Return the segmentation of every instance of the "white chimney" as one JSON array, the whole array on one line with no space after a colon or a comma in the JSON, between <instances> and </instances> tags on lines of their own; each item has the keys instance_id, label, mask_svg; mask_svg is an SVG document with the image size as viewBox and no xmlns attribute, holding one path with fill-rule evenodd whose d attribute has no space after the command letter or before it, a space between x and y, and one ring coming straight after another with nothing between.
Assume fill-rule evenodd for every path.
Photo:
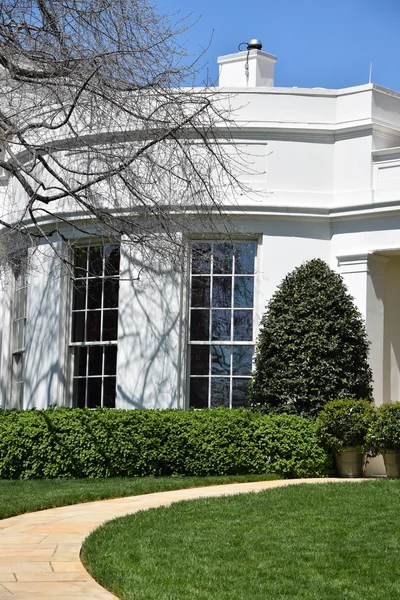
<instances>
[{"instance_id":1,"label":"white chimney","mask_svg":"<svg viewBox=\"0 0 400 600\"><path fill-rule=\"evenodd\" d=\"M223 56L218 58L219 70L219 87L237 87L241 88L250 87L274 87L274 67L277 57L261 50L262 45L259 40L252 40L247 44L247 50Z\"/></svg>"}]
</instances>

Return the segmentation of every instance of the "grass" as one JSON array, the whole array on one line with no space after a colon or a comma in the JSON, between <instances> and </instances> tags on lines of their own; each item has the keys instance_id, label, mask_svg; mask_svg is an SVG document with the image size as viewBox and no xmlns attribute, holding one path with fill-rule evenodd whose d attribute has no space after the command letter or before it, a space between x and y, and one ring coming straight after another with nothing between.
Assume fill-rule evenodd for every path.
<instances>
[{"instance_id":1,"label":"grass","mask_svg":"<svg viewBox=\"0 0 400 600\"><path fill-rule=\"evenodd\" d=\"M400 596L400 482L380 480L360 483L301 485L254 494L182 502L167 508L154 509L114 520L92 533L84 544L82 554L84 564L100 583L124 600L264 600L397 600Z\"/></svg>"},{"instance_id":2,"label":"grass","mask_svg":"<svg viewBox=\"0 0 400 600\"><path fill-rule=\"evenodd\" d=\"M92 479L70 480L28 480L20 481L0 480L0 519L2 519L20 514L56 507L110 498L123 497L184 488L215 485L238 482L257 481L280 478L273 475L240 475L236 476L190 477L159 477Z\"/></svg>"}]
</instances>

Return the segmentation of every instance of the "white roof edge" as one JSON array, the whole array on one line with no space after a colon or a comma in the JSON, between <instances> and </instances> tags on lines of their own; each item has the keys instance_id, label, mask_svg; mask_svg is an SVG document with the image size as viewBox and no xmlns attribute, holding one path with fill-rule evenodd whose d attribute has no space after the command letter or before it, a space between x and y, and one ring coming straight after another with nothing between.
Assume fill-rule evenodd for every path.
<instances>
[{"instance_id":1,"label":"white roof edge","mask_svg":"<svg viewBox=\"0 0 400 600\"><path fill-rule=\"evenodd\" d=\"M365 84L363 85L337 89L332 89L316 87L317 88L284 87L269 87L235 88L231 87L227 88L214 88L223 93L237 94L248 93L256 94L297 95L318 96L335 97L372 91L375 89L378 91L388 92L394 95L398 95L400 98L400 93L375 86L375 84Z\"/></svg>"},{"instance_id":2,"label":"white roof edge","mask_svg":"<svg viewBox=\"0 0 400 600\"><path fill-rule=\"evenodd\" d=\"M192 87L184 87L180 89L201 92L209 91L213 93L240 94L252 94L301 95L335 97L373 91L386 94L396 98L400 98L400 92L371 83L361 85L335 89L316 87L312 88L292 87L245 87L226 87L210 86L209 88L196 86Z\"/></svg>"}]
</instances>

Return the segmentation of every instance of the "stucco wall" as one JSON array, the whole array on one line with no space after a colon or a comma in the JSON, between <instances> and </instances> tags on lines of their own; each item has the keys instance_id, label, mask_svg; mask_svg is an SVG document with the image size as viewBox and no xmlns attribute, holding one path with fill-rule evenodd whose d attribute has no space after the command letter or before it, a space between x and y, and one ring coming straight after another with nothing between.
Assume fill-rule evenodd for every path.
<instances>
[{"instance_id":1,"label":"stucco wall","mask_svg":"<svg viewBox=\"0 0 400 600\"><path fill-rule=\"evenodd\" d=\"M24 408L44 408L54 403L61 405L65 404L67 373L64 348L66 341L64 331L68 330L66 321L70 316L63 310L68 304L68 292L64 290L65 278L61 274L60 261L46 245L42 245L32 253L31 259L28 290L25 367ZM55 246L61 253L61 245L58 241Z\"/></svg>"},{"instance_id":2,"label":"stucco wall","mask_svg":"<svg viewBox=\"0 0 400 600\"><path fill-rule=\"evenodd\" d=\"M182 391L180 383L183 338L181 334L182 323L185 317L185 310L182 301L182 278L175 270L155 262L148 264L140 272L140 259L135 260L135 267L130 261L127 253L122 253L121 260L118 342L117 377L117 397L116 404L118 408L170 408L182 407Z\"/></svg>"}]
</instances>

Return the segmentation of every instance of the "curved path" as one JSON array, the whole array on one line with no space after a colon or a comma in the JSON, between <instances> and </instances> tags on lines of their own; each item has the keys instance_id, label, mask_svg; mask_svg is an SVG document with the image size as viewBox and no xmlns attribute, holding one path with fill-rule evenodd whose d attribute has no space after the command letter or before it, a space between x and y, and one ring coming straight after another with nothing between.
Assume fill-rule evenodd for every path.
<instances>
[{"instance_id":1,"label":"curved path","mask_svg":"<svg viewBox=\"0 0 400 600\"><path fill-rule=\"evenodd\" d=\"M343 482L364 481L359 479L344 479L329 478L324 479L282 480L223 485L179 490L86 503L40 511L0 520L0 600L4 598L12 598L16 600L54 599L61 600L115 600L115 596L105 590L93 580L83 567L79 557L81 545L88 533L109 519L150 508L168 505L176 501L260 491L289 485L306 483Z\"/></svg>"}]
</instances>

